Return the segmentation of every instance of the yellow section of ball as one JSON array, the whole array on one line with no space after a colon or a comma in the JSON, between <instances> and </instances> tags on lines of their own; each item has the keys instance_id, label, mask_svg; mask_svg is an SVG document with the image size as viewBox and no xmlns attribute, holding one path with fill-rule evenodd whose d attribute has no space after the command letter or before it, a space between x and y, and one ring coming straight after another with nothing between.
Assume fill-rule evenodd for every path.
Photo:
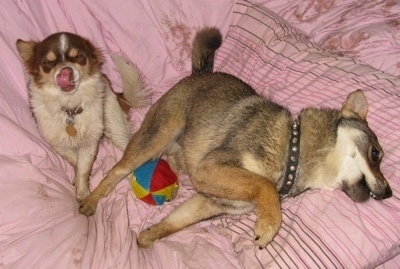
<instances>
[{"instance_id":1,"label":"yellow section of ball","mask_svg":"<svg viewBox=\"0 0 400 269\"><path fill-rule=\"evenodd\" d=\"M136 178L133 174L130 181L132 189L135 194L139 199L144 197L148 195L149 195L149 191L144 189L141 185L140 186L136 180Z\"/></svg>"}]
</instances>

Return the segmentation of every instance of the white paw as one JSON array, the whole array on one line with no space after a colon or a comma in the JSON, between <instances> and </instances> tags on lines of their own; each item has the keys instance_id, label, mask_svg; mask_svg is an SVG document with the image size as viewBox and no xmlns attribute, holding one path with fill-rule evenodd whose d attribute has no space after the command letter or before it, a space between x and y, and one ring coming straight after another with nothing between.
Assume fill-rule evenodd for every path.
<instances>
[{"instance_id":1,"label":"white paw","mask_svg":"<svg viewBox=\"0 0 400 269\"><path fill-rule=\"evenodd\" d=\"M90 192L88 184L77 184L82 182L76 181L74 181L77 183L75 184L76 190L76 198L78 202L84 201L83 200L84 198L90 195Z\"/></svg>"}]
</instances>

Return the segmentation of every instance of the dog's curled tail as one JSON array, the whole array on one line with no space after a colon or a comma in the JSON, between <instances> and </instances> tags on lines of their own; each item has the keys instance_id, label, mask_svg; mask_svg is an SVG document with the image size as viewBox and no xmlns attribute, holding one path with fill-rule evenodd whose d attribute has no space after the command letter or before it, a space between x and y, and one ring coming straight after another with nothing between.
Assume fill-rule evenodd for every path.
<instances>
[{"instance_id":1,"label":"dog's curled tail","mask_svg":"<svg viewBox=\"0 0 400 269\"><path fill-rule=\"evenodd\" d=\"M143 107L149 105L151 101L151 92L145 81L143 74L140 71L137 66L125 58L118 54L114 53L111 57L115 65L116 69L120 75L123 89L123 93L119 95L119 102L123 101L130 107L136 107L134 108Z\"/></svg>"},{"instance_id":2,"label":"dog's curled tail","mask_svg":"<svg viewBox=\"0 0 400 269\"><path fill-rule=\"evenodd\" d=\"M211 27L207 27L199 31L196 35L193 42L192 53L192 74L209 73L213 72L214 59L215 51L221 46L222 40L222 36L220 32L217 28Z\"/></svg>"}]
</instances>

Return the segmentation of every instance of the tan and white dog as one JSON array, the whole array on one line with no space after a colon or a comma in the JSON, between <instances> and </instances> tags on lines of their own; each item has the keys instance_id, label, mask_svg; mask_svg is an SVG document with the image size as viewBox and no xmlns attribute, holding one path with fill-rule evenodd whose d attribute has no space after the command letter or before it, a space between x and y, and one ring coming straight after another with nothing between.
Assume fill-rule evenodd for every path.
<instances>
[{"instance_id":1,"label":"tan and white dog","mask_svg":"<svg viewBox=\"0 0 400 269\"><path fill-rule=\"evenodd\" d=\"M124 93L117 96L112 90L110 82L105 75L101 73L101 68L104 58L102 52L88 40L78 35L65 32L61 32L50 35L41 42L17 40L16 46L29 75L29 102L41 136L51 145L54 150L68 161L75 169L75 176L74 183L76 187L78 202L89 194L89 178L94 160L96 156L100 139L105 135L117 146L121 149L125 149L131 136L131 128L126 114L119 103L126 109L130 107L140 107L148 104L149 91L144 87L142 77L137 69L131 64L116 56L115 63L123 78Z\"/></svg>"},{"instance_id":2,"label":"tan and white dog","mask_svg":"<svg viewBox=\"0 0 400 269\"><path fill-rule=\"evenodd\" d=\"M222 37L216 28L205 28L197 34L194 41L192 54L193 74L179 82L153 105L147 114L140 129L133 136L122 158L95 190L81 202L80 212L87 215L93 214L99 200L110 192L118 182L147 160L166 154L186 170L197 193L160 222L141 232L138 238L139 247L150 247L154 241L169 235L197 222L221 214L241 214L255 209L257 219L254 230L254 238L257 245L264 247L274 238L281 224L281 213L280 202L282 197L299 195L309 189L342 189L353 201L362 202L371 198L384 199L392 196L392 190L379 168L383 152L376 136L367 124L368 103L362 91L358 90L349 94L341 109L317 108L305 108L295 120L287 108L260 95L248 85L234 76L224 73L212 72L215 52L222 42Z\"/></svg>"}]
</instances>

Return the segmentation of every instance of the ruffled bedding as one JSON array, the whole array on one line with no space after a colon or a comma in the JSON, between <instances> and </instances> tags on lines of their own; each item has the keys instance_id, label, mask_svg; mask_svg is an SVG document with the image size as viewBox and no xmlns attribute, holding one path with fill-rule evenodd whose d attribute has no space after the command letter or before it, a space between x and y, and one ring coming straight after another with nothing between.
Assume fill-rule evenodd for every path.
<instances>
[{"instance_id":1,"label":"ruffled bedding","mask_svg":"<svg viewBox=\"0 0 400 269\"><path fill-rule=\"evenodd\" d=\"M287 1L261 1L229 0L178 1L71 0L47 1L6 0L0 2L0 79L0 268L375 268L400 268L400 181L399 176L400 114L400 45L400 4L395 1ZM255 217L253 213L241 216L224 216L201 222L156 242L152 248L144 250L137 247L136 238L141 230L162 219L174 208L192 195L194 191L187 176L179 174L180 187L177 198L162 206L151 206L137 199L131 191L128 179L122 181L109 196L101 200L95 215L88 218L79 214L72 181L74 173L72 167L52 150L40 137L29 109L24 70L15 48L17 38L39 40L54 32L67 30L87 37L104 50L106 60L104 71L112 81L115 91L121 91L121 83L110 57L111 53L119 53L138 65L153 93L153 102L191 70L190 55L191 43L196 31L204 26L216 26L222 30L224 41L216 56L215 69L237 75L264 95L284 104L295 114L308 105L339 107L349 92L364 89L370 105L369 124L379 138L385 152L381 168L394 192L393 197L382 201L371 200L362 204L355 203L340 191L310 191L282 202L283 214L282 227L272 243L265 250L259 250L252 241ZM91 189L95 187L123 154L108 141L102 141L92 172ZM148 108L131 111L135 130L139 126Z\"/></svg>"}]
</instances>

